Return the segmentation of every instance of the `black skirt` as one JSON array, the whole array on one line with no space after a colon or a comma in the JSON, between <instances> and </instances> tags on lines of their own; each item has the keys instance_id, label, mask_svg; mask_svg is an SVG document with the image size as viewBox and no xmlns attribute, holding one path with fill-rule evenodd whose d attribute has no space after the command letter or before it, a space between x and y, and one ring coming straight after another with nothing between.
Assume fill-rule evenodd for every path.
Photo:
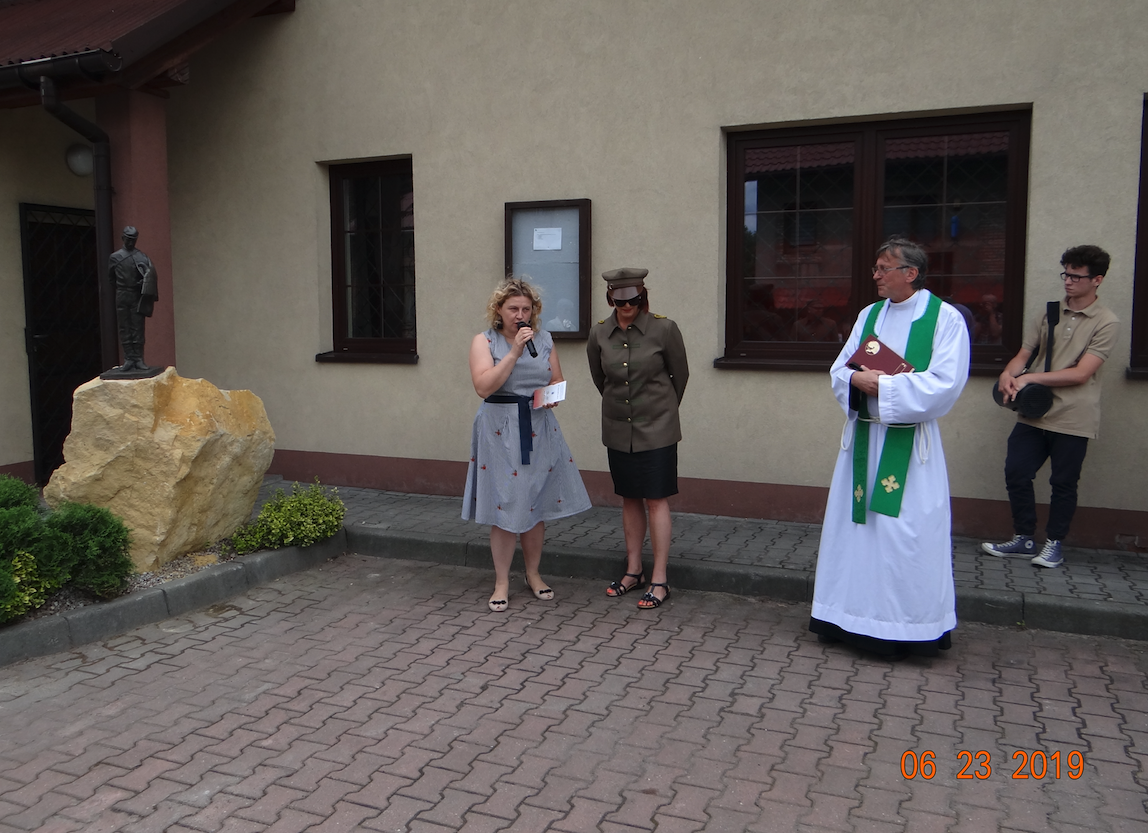
<instances>
[{"instance_id":1,"label":"black skirt","mask_svg":"<svg viewBox=\"0 0 1148 833\"><path fill-rule=\"evenodd\" d=\"M811 617L809 630L818 635L820 642L842 642L860 650L890 659L900 659L910 656L936 657L940 650L947 650L951 648L951 631L946 632L936 639L922 642L914 641L893 641L849 632L832 623Z\"/></svg>"},{"instance_id":2,"label":"black skirt","mask_svg":"<svg viewBox=\"0 0 1148 833\"><path fill-rule=\"evenodd\" d=\"M678 493L677 478L677 444L642 452L623 452L608 448L609 466L616 494L624 498L663 499Z\"/></svg>"}]
</instances>

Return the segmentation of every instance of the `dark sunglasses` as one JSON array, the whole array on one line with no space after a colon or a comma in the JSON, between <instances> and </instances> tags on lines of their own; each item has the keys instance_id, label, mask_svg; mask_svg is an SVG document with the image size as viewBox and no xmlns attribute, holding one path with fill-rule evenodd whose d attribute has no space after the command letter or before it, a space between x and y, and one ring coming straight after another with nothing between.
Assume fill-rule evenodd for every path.
<instances>
[{"instance_id":1,"label":"dark sunglasses","mask_svg":"<svg viewBox=\"0 0 1148 833\"><path fill-rule=\"evenodd\" d=\"M626 305L638 306L642 305L646 299L646 294L644 292L633 298L627 299L622 299L612 298L610 299L615 306L628 306Z\"/></svg>"}]
</instances>

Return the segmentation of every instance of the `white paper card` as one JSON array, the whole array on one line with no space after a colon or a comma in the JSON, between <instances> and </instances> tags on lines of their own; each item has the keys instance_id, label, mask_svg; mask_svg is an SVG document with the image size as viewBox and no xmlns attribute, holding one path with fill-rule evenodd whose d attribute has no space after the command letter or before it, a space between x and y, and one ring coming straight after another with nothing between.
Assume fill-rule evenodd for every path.
<instances>
[{"instance_id":1,"label":"white paper card","mask_svg":"<svg viewBox=\"0 0 1148 833\"><path fill-rule=\"evenodd\" d=\"M560 251L562 247L562 227L554 228L534 228L533 233L533 251Z\"/></svg>"},{"instance_id":2,"label":"white paper card","mask_svg":"<svg viewBox=\"0 0 1148 833\"><path fill-rule=\"evenodd\" d=\"M540 388L534 391L533 404L534 409L542 408L547 405L556 403L564 400L566 392L566 380L558 383Z\"/></svg>"}]
</instances>

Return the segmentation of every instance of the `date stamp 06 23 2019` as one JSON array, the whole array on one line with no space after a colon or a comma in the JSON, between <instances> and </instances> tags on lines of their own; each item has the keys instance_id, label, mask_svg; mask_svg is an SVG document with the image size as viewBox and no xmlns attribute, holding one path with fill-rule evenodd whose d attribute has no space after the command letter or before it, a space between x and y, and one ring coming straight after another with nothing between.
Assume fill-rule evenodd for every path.
<instances>
[{"instance_id":1,"label":"date stamp 06 23 2019","mask_svg":"<svg viewBox=\"0 0 1148 833\"><path fill-rule=\"evenodd\" d=\"M1010 778L1019 780L1052 778L1060 779L1063 775L1073 780L1079 779L1083 773L1085 756L1078 750L1071 750L1065 756L1058 750L1050 754L1040 750L1016 750L1011 757L1014 764ZM959 750L956 755L958 764L962 764L955 777L962 780L967 779L985 780L993 776L992 758L989 752L982 750L975 751ZM901 774L907 781L919 777L927 781L937 775L935 752L928 750L919 753L907 749L901 756Z\"/></svg>"}]
</instances>

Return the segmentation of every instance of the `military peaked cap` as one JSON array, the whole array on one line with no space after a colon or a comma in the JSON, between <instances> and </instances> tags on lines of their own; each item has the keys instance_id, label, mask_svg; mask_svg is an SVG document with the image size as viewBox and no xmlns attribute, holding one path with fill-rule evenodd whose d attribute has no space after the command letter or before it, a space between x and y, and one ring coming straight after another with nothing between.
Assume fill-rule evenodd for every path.
<instances>
[{"instance_id":1,"label":"military peaked cap","mask_svg":"<svg viewBox=\"0 0 1148 833\"><path fill-rule=\"evenodd\" d=\"M608 291L624 287L636 287L644 285L644 279L648 273L648 269L626 267L602 273L602 277L607 283Z\"/></svg>"}]
</instances>

